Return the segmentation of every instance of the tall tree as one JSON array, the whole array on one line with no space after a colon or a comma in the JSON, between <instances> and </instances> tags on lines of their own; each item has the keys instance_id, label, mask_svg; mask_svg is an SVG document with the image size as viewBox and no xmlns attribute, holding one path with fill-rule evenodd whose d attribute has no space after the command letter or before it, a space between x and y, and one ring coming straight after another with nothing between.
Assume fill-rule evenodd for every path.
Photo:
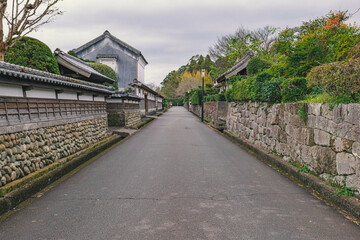
<instances>
[{"instance_id":1,"label":"tall tree","mask_svg":"<svg viewBox=\"0 0 360 240\"><path fill-rule=\"evenodd\" d=\"M200 54L198 61L197 60L196 70L200 70L203 69L204 65L204 57L201 55Z\"/></svg>"},{"instance_id":2,"label":"tall tree","mask_svg":"<svg viewBox=\"0 0 360 240\"><path fill-rule=\"evenodd\" d=\"M63 0L0 0L0 61L4 61L4 57L7 50L11 47L20 39L31 32L35 31L41 26L45 24L50 22L54 17L63 13L56 5ZM4 28L4 21L7 26L7 31L5 35Z\"/></svg>"}]
</instances>

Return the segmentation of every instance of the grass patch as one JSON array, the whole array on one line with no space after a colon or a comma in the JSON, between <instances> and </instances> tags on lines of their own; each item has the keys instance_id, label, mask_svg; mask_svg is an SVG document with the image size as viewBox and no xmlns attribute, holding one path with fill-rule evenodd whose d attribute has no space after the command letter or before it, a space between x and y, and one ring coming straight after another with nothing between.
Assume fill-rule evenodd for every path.
<instances>
[{"instance_id":1,"label":"grass patch","mask_svg":"<svg viewBox=\"0 0 360 240\"><path fill-rule=\"evenodd\" d=\"M355 188L351 187L347 187L346 184L346 176L342 179L342 183L340 184L335 182L331 180L328 181L328 184L333 187L335 187L337 193L336 196L338 196L338 197L342 195L347 197L351 197L354 196L356 191Z\"/></svg>"}]
</instances>

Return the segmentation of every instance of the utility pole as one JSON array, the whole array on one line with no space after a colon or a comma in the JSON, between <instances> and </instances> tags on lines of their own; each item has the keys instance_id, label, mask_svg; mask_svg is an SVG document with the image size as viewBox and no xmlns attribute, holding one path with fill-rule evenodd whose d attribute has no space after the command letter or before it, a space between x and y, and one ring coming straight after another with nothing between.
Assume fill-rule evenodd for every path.
<instances>
[{"instance_id":1,"label":"utility pole","mask_svg":"<svg viewBox=\"0 0 360 240\"><path fill-rule=\"evenodd\" d=\"M203 123L204 119L204 81L205 73L205 69L203 69L201 70L202 84L202 89L201 104L201 120Z\"/></svg>"},{"instance_id":2,"label":"utility pole","mask_svg":"<svg viewBox=\"0 0 360 240\"><path fill-rule=\"evenodd\" d=\"M188 93L187 96L188 100L187 98L188 111L190 111L190 90L186 93Z\"/></svg>"}]
</instances>

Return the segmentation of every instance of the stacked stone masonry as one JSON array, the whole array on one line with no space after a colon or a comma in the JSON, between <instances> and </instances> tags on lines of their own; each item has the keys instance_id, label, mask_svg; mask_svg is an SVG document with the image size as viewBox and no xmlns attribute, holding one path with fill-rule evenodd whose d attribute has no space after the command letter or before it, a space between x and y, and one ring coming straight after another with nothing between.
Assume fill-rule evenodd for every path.
<instances>
[{"instance_id":1,"label":"stacked stone masonry","mask_svg":"<svg viewBox=\"0 0 360 240\"><path fill-rule=\"evenodd\" d=\"M214 124L219 124L219 122L226 121L227 114L228 110L228 103L224 101L214 101L210 102L205 102L204 105L204 118L209 122L216 123ZM201 117L201 105L190 105L190 111L197 115L197 116ZM187 108L187 105L184 106Z\"/></svg>"},{"instance_id":2,"label":"stacked stone masonry","mask_svg":"<svg viewBox=\"0 0 360 240\"><path fill-rule=\"evenodd\" d=\"M141 118L140 111L126 111L128 112L124 112L125 118L125 126L133 126L141 122Z\"/></svg>"},{"instance_id":3,"label":"stacked stone masonry","mask_svg":"<svg viewBox=\"0 0 360 240\"><path fill-rule=\"evenodd\" d=\"M46 127L5 134L0 135L0 186L3 186L15 180L23 177L31 173L41 169L50 164L60 159L73 154L107 137L107 120L105 116L99 118L89 119L61 125Z\"/></svg>"},{"instance_id":4,"label":"stacked stone masonry","mask_svg":"<svg viewBox=\"0 0 360 240\"><path fill-rule=\"evenodd\" d=\"M256 145L261 148L280 156L286 161L297 161L303 164L308 164L310 170L325 179L330 179L341 184L345 176L346 187L353 187L360 191L360 104L341 104L335 107L331 110L329 104L313 103L296 103L276 104L272 105L267 103L248 102L242 103L229 103L227 119L227 129L235 135ZM304 109L306 119L300 118L298 113L300 108Z\"/></svg>"}]
</instances>

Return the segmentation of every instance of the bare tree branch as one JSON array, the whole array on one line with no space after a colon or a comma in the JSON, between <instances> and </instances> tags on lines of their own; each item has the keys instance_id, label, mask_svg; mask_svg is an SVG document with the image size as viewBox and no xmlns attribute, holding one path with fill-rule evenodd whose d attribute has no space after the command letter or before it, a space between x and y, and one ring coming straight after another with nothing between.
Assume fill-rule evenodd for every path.
<instances>
[{"instance_id":1,"label":"bare tree branch","mask_svg":"<svg viewBox=\"0 0 360 240\"><path fill-rule=\"evenodd\" d=\"M0 0L0 21L1 19L0 28L0 61L3 61L4 56L9 47L11 47L22 37L36 30L43 25L52 21L54 17L63 13L57 6L57 5L61 0ZM5 37L4 31L4 27L3 22L5 21L8 26L8 31ZM9 1L12 3L8 5ZM9 5L10 9L7 9Z\"/></svg>"}]
</instances>

